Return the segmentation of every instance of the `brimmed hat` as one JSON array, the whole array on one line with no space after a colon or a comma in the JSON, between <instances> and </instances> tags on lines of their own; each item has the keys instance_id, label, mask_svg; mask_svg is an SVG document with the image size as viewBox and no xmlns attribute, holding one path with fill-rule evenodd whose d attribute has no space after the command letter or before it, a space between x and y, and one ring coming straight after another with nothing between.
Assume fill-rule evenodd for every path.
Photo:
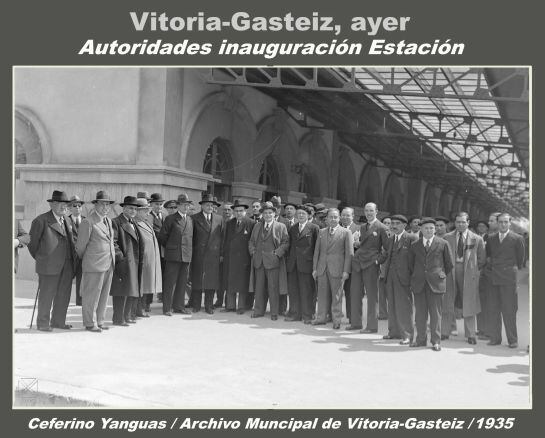
<instances>
[{"instance_id":1,"label":"brimmed hat","mask_svg":"<svg viewBox=\"0 0 545 438\"><path fill-rule=\"evenodd\" d=\"M393 221L396 220L402 222L406 224L408 223L408 219L403 215L399 214L395 214L388 217Z\"/></svg>"},{"instance_id":2,"label":"brimmed hat","mask_svg":"<svg viewBox=\"0 0 545 438\"><path fill-rule=\"evenodd\" d=\"M286 202L288 203L284 204L284 208L286 208L286 207L291 205L292 206L296 209L298 208L298 204L297 204L293 202Z\"/></svg>"},{"instance_id":3,"label":"brimmed hat","mask_svg":"<svg viewBox=\"0 0 545 438\"><path fill-rule=\"evenodd\" d=\"M92 203L95 203L99 201L109 202L111 204L115 202L115 201L110 199L108 192L104 191L98 191L96 195L95 200L92 201Z\"/></svg>"},{"instance_id":4,"label":"brimmed hat","mask_svg":"<svg viewBox=\"0 0 545 438\"><path fill-rule=\"evenodd\" d=\"M298 205L297 207L296 205L296 210L300 210L304 211L309 215L311 215L313 211L313 208L309 206L305 205Z\"/></svg>"},{"instance_id":5,"label":"brimmed hat","mask_svg":"<svg viewBox=\"0 0 545 438\"><path fill-rule=\"evenodd\" d=\"M165 202L160 193L152 193L149 200L151 202Z\"/></svg>"},{"instance_id":6,"label":"brimmed hat","mask_svg":"<svg viewBox=\"0 0 545 438\"><path fill-rule=\"evenodd\" d=\"M314 206L315 212L316 213L322 213L326 212L327 209L325 205L321 203L319 203Z\"/></svg>"},{"instance_id":7,"label":"brimmed hat","mask_svg":"<svg viewBox=\"0 0 545 438\"><path fill-rule=\"evenodd\" d=\"M317 210L316 209L314 205L315 204L310 203L306 203L305 205L304 203L304 206L309 208L311 209L313 213Z\"/></svg>"},{"instance_id":8,"label":"brimmed hat","mask_svg":"<svg viewBox=\"0 0 545 438\"><path fill-rule=\"evenodd\" d=\"M70 205L72 205L78 203L81 205L83 205L85 202L81 200L79 196L75 195L70 198Z\"/></svg>"},{"instance_id":9,"label":"brimmed hat","mask_svg":"<svg viewBox=\"0 0 545 438\"><path fill-rule=\"evenodd\" d=\"M191 204L194 202L192 201L191 201L186 193L183 193L179 195L176 202L178 203L176 204L182 204L187 203Z\"/></svg>"},{"instance_id":10,"label":"brimmed hat","mask_svg":"<svg viewBox=\"0 0 545 438\"><path fill-rule=\"evenodd\" d=\"M269 202L271 202L273 205L274 206L278 208L282 206L281 196L272 196Z\"/></svg>"},{"instance_id":11,"label":"brimmed hat","mask_svg":"<svg viewBox=\"0 0 545 438\"><path fill-rule=\"evenodd\" d=\"M420 225L422 225L430 223L434 225L436 224L436 222L434 218L429 217L425 217L421 219Z\"/></svg>"},{"instance_id":12,"label":"brimmed hat","mask_svg":"<svg viewBox=\"0 0 545 438\"><path fill-rule=\"evenodd\" d=\"M436 222L441 221L445 223L446 224L450 222L450 221L447 217L441 216L439 216L435 218L435 220Z\"/></svg>"},{"instance_id":13,"label":"brimmed hat","mask_svg":"<svg viewBox=\"0 0 545 438\"><path fill-rule=\"evenodd\" d=\"M234 202L227 201L229 202L224 202L222 206L223 209L227 208L232 209L234 204L232 203Z\"/></svg>"},{"instance_id":14,"label":"brimmed hat","mask_svg":"<svg viewBox=\"0 0 545 438\"><path fill-rule=\"evenodd\" d=\"M148 201L146 198L142 198L138 197L136 201L138 210L139 209L146 209L150 208L150 206Z\"/></svg>"},{"instance_id":15,"label":"brimmed hat","mask_svg":"<svg viewBox=\"0 0 545 438\"><path fill-rule=\"evenodd\" d=\"M166 210L166 208L170 208L171 206L177 208L178 204L176 200L169 200L163 204L163 206Z\"/></svg>"},{"instance_id":16,"label":"brimmed hat","mask_svg":"<svg viewBox=\"0 0 545 438\"><path fill-rule=\"evenodd\" d=\"M54 190L51 198L46 201L49 202L62 202L69 203L70 201L67 196L66 192L62 191Z\"/></svg>"},{"instance_id":17,"label":"brimmed hat","mask_svg":"<svg viewBox=\"0 0 545 438\"><path fill-rule=\"evenodd\" d=\"M237 207L245 207L243 208L247 209L250 207L246 204L241 203L238 199L236 200L235 200L232 206L233 209Z\"/></svg>"},{"instance_id":18,"label":"brimmed hat","mask_svg":"<svg viewBox=\"0 0 545 438\"><path fill-rule=\"evenodd\" d=\"M125 196L125 197L122 203L118 204L122 207L127 206L125 205L138 207L137 198L133 196Z\"/></svg>"},{"instance_id":19,"label":"brimmed hat","mask_svg":"<svg viewBox=\"0 0 545 438\"><path fill-rule=\"evenodd\" d=\"M151 199L150 198L149 192L145 191L142 191L137 193L137 198L143 198L147 200Z\"/></svg>"},{"instance_id":20,"label":"brimmed hat","mask_svg":"<svg viewBox=\"0 0 545 438\"><path fill-rule=\"evenodd\" d=\"M199 204L203 205L201 204L208 202L215 204L216 206L220 206L216 199L212 194L208 193L203 193L201 201L199 201Z\"/></svg>"},{"instance_id":21,"label":"brimmed hat","mask_svg":"<svg viewBox=\"0 0 545 438\"><path fill-rule=\"evenodd\" d=\"M272 202L268 201L266 202L264 202L261 207L260 212L262 212L267 209L273 210L275 213L277 210L277 209L273 204Z\"/></svg>"}]
</instances>

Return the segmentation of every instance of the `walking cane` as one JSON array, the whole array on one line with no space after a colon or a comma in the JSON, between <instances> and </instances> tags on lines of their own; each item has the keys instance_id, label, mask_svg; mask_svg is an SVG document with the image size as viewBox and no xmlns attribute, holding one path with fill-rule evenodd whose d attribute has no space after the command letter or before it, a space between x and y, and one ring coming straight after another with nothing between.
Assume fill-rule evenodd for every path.
<instances>
[{"instance_id":1,"label":"walking cane","mask_svg":"<svg viewBox=\"0 0 545 438\"><path fill-rule=\"evenodd\" d=\"M39 285L37 289L33 310L30 325L30 329L32 329L33 321L36 308L38 297L40 289Z\"/></svg>"}]
</instances>

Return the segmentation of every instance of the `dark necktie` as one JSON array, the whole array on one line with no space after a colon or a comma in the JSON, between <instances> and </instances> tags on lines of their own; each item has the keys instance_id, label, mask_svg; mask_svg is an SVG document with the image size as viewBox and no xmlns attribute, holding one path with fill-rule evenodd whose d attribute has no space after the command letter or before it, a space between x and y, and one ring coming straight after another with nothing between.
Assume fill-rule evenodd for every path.
<instances>
[{"instance_id":1,"label":"dark necktie","mask_svg":"<svg viewBox=\"0 0 545 438\"><path fill-rule=\"evenodd\" d=\"M463 258L464 254L464 247L463 236L460 232L459 236L457 248L457 257L459 258Z\"/></svg>"},{"instance_id":2,"label":"dark necktie","mask_svg":"<svg viewBox=\"0 0 545 438\"><path fill-rule=\"evenodd\" d=\"M61 228L62 234L65 235L66 233L64 219L64 217L60 216L59 221Z\"/></svg>"},{"instance_id":3,"label":"dark necktie","mask_svg":"<svg viewBox=\"0 0 545 438\"><path fill-rule=\"evenodd\" d=\"M330 227L330 235L333 235L334 233L334 228Z\"/></svg>"},{"instance_id":4,"label":"dark necktie","mask_svg":"<svg viewBox=\"0 0 545 438\"><path fill-rule=\"evenodd\" d=\"M209 225L210 225L211 221L210 215L206 215L206 220Z\"/></svg>"},{"instance_id":5,"label":"dark necktie","mask_svg":"<svg viewBox=\"0 0 545 438\"><path fill-rule=\"evenodd\" d=\"M366 231L370 230L369 229L369 223L366 223Z\"/></svg>"},{"instance_id":6,"label":"dark necktie","mask_svg":"<svg viewBox=\"0 0 545 438\"><path fill-rule=\"evenodd\" d=\"M428 253L430 248L430 240L428 239L426 243L425 249L426 251L426 253Z\"/></svg>"}]
</instances>

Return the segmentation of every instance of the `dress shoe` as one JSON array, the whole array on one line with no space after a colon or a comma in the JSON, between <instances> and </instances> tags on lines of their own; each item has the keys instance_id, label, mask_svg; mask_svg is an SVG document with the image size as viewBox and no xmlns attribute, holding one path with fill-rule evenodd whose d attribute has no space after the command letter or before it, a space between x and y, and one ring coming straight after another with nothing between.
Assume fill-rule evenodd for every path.
<instances>
[{"instance_id":1,"label":"dress shoe","mask_svg":"<svg viewBox=\"0 0 545 438\"><path fill-rule=\"evenodd\" d=\"M340 329L340 323L334 323L333 325L333 329L336 330L336 329Z\"/></svg>"},{"instance_id":2,"label":"dress shoe","mask_svg":"<svg viewBox=\"0 0 545 438\"><path fill-rule=\"evenodd\" d=\"M50 332L53 330L51 327L50 327L39 327L37 328L39 331Z\"/></svg>"},{"instance_id":3,"label":"dress shoe","mask_svg":"<svg viewBox=\"0 0 545 438\"><path fill-rule=\"evenodd\" d=\"M290 316L288 316L283 320L287 322L301 321L301 318L294 317Z\"/></svg>"},{"instance_id":4,"label":"dress shoe","mask_svg":"<svg viewBox=\"0 0 545 438\"><path fill-rule=\"evenodd\" d=\"M205 312L208 314L214 314L214 309L212 308L207 308L209 309L205 309Z\"/></svg>"},{"instance_id":5,"label":"dress shoe","mask_svg":"<svg viewBox=\"0 0 545 438\"><path fill-rule=\"evenodd\" d=\"M434 344L432 347L432 350L437 352L440 351L441 351L441 347L440 344L436 343L438 344Z\"/></svg>"},{"instance_id":6,"label":"dress shoe","mask_svg":"<svg viewBox=\"0 0 545 438\"><path fill-rule=\"evenodd\" d=\"M189 314L193 313L191 311L184 308L185 309L177 309L173 310L173 313L182 314Z\"/></svg>"},{"instance_id":7,"label":"dress shoe","mask_svg":"<svg viewBox=\"0 0 545 438\"><path fill-rule=\"evenodd\" d=\"M384 340L388 340L401 339L401 337L400 336L388 335L384 335L383 338Z\"/></svg>"},{"instance_id":8,"label":"dress shoe","mask_svg":"<svg viewBox=\"0 0 545 438\"><path fill-rule=\"evenodd\" d=\"M96 332L102 332L102 329L98 327L87 327L85 328L87 331Z\"/></svg>"},{"instance_id":9,"label":"dress shoe","mask_svg":"<svg viewBox=\"0 0 545 438\"><path fill-rule=\"evenodd\" d=\"M518 343L514 342L515 343L509 343L508 346L510 348L515 349L513 348L518 348Z\"/></svg>"},{"instance_id":10,"label":"dress shoe","mask_svg":"<svg viewBox=\"0 0 545 438\"><path fill-rule=\"evenodd\" d=\"M265 315L261 315L259 314L253 313L251 316L251 318L257 318L262 317Z\"/></svg>"},{"instance_id":11,"label":"dress shoe","mask_svg":"<svg viewBox=\"0 0 545 438\"><path fill-rule=\"evenodd\" d=\"M145 313L138 313L136 316L139 318L149 318L150 316L149 314Z\"/></svg>"},{"instance_id":12,"label":"dress shoe","mask_svg":"<svg viewBox=\"0 0 545 438\"><path fill-rule=\"evenodd\" d=\"M350 325L345 328L345 330L351 331L360 330L363 328L360 326L359 327L357 326Z\"/></svg>"},{"instance_id":13,"label":"dress shoe","mask_svg":"<svg viewBox=\"0 0 545 438\"><path fill-rule=\"evenodd\" d=\"M62 329L64 330L68 330L72 328L72 325L68 324L65 324L61 326L59 325L51 325L52 328Z\"/></svg>"},{"instance_id":14,"label":"dress shoe","mask_svg":"<svg viewBox=\"0 0 545 438\"><path fill-rule=\"evenodd\" d=\"M501 345L501 341L496 341L490 340L487 344L487 345L492 346L494 346Z\"/></svg>"},{"instance_id":15,"label":"dress shoe","mask_svg":"<svg viewBox=\"0 0 545 438\"><path fill-rule=\"evenodd\" d=\"M468 337L467 342L469 342L467 343L471 345L475 345L477 344L476 339L475 337Z\"/></svg>"},{"instance_id":16,"label":"dress shoe","mask_svg":"<svg viewBox=\"0 0 545 438\"><path fill-rule=\"evenodd\" d=\"M168 311L169 312L163 312L163 315L167 316L171 316L173 315L172 312Z\"/></svg>"},{"instance_id":17,"label":"dress shoe","mask_svg":"<svg viewBox=\"0 0 545 438\"><path fill-rule=\"evenodd\" d=\"M129 324L125 322L114 322L113 325L116 326L121 326L125 327L129 326Z\"/></svg>"},{"instance_id":18,"label":"dress shoe","mask_svg":"<svg viewBox=\"0 0 545 438\"><path fill-rule=\"evenodd\" d=\"M245 313L245 310L244 309L240 309L235 312L239 315L241 315Z\"/></svg>"},{"instance_id":19,"label":"dress shoe","mask_svg":"<svg viewBox=\"0 0 545 438\"><path fill-rule=\"evenodd\" d=\"M487 335L482 334L480 335L479 335L477 339L482 340L490 340L490 337Z\"/></svg>"},{"instance_id":20,"label":"dress shoe","mask_svg":"<svg viewBox=\"0 0 545 438\"><path fill-rule=\"evenodd\" d=\"M224 308L226 309L221 309L221 312L225 313L230 312L235 312L235 309L230 309Z\"/></svg>"},{"instance_id":21,"label":"dress shoe","mask_svg":"<svg viewBox=\"0 0 545 438\"><path fill-rule=\"evenodd\" d=\"M447 340L449 339L449 335L441 335L441 340Z\"/></svg>"},{"instance_id":22,"label":"dress shoe","mask_svg":"<svg viewBox=\"0 0 545 438\"><path fill-rule=\"evenodd\" d=\"M303 320L303 323L307 325L309 325L313 322L310 320Z\"/></svg>"},{"instance_id":23,"label":"dress shoe","mask_svg":"<svg viewBox=\"0 0 545 438\"><path fill-rule=\"evenodd\" d=\"M223 303L218 301L216 301L213 306L215 308L219 308L223 307Z\"/></svg>"},{"instance_id":24,"label":"dress shoe","mask_svg":"<svg viewBox=\"0 0 545 438\"><path fill-rule=\"evenodd\" d=\"M411 344L410 342L410 347L414 347L412 348L419 347L426 347L426 343L418 342L412 342Z\"/></svg>"},{"instance_id":25,"label":"dress shoe","mask_svg":"<svg viewBox=\"0 0 545 438\"><path fill-rule=\"evenodd\" d=\"M376 329L370 329L367 328L360 330L360 333L367 334L377 333L379 331Z\"/></svg>"},{"instance_id":26,"label":"dress shoe","mask_svg":"<svg viewBox=\"0 0 545 438\"><path fill-rule=\"evenodd\" d=\"M324 321L314 320L310 323L313 325L324 325L327 323Z\"/></svg>"},{"instance_id":27,"label":"dress shoe","mask_svg":"<svg viewBox=\"0 0 545 438\"><path fill-rule=\"evenodd\" d=\"M278 317L277 315L271 315L271 320L275 321L279 318Z\"/></svg>"},{"instance_id":28,"label":"dress shoe","mask_svg":"<svg viewBox=\"0 0 545 438\"><path fill-rule=\"evenodd\" d=\"M401 345L410 345L410 339L406 338L407 339L403 339L398 343Z\"/></svg>"},{"instance_id":29,"label":"dress shoe","mask_svg":"<svg viewBox=\"0 0 545 438\"><path fill-rule=\"evenodd\" d=\"M130 324L136 324L137 321L134 319L128 319L126 322Z\"/></svg>"},{"instance_id":30,"label":"dress shoe","mask_svg":"<svg viewBox=\"0 0 545 438\"><path fill-rule=\"evenodd\" d=\"M201 311L201 309L199 308L192 308L192 313L197 313Z\"/></svg>"},{"instance_id":31,"label":"dress shoe","mask_svg":"<svg viewBox=\"0 0 545 438\"><path fill-rule=\"evenodd\" d=\"M109 327L107 326L102 325L98 325L98 327L102 330L109 330Z\"/></svg>"}]
</instances>

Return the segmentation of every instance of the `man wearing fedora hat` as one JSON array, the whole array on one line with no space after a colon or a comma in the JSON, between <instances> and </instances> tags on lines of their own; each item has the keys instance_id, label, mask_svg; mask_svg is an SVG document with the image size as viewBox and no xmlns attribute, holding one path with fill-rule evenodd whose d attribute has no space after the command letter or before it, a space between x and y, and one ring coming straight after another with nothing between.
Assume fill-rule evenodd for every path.
<instances>
[{"instance_id":1,"label":"man wearing fedora hat","mask_svg":"<svg viewBox=\"0 0 545 438\"><path fill-rule=\"evenodd\" d=\"M114 232L116 247L120 253L117 258L113 276L112 284L110 294L113 298L113 324L124 326L131 323L135 323L136 308L137 302L140 296L139 281L139 277L141 258L141 252L138 232L134 220L138 206L136 197L132 196L125 196L124 201L120 205L123 209L122 213L111 221Z\"/></svg>"},{"instance_id":2,"label":"man wearing fedora hat","mask_svg":"<svg viewBox=\"0 0 545 438\"><path fill-rule=\"evenodd\" d=\"M264 220L259 222L253 228L249 243L249 251L252 258L251 263L249 290L255 293L255 303L252 318L264 316L268 300L270 304L271 320L277 320L280 309L280 295L287 295L287 275L285 257L289 249L289 238L285 224L273 220L276 210L271 202L264 202L261 212Z\"/></svg>"},{"instance_id":3,"label":"man wearing fedora hat","mask_svg":"<svg viewBox=\"0 0 545 438\"><path fill-rule=\"evenodd\" d=\"M66 315L70 299L72 280L75 270L75 251L71 223L65 219L70 201L66 193L55 189L52 196L48 201L51 209L35 218L32 222L30 232L30 241L28 245L28 250L36 262L36 271L39 277L38 313L37 320L38 331L50 331L54 328L70 329L72 325L66 324Z\"/></svg>"},{"instance_id":4,"label":"man wearing fedora hat","mask_svg":"<svg viewBox=\"0 0 545 438\"><path fill-rule=\"evenodd\" d=\"M185 292L189 271L189 267L192 257L193 220L189 215L189 206L193 203L185 193L179 195L177 202L178 206L176 212L170 215L165 218L159 234L159 243L165 247L165 269L163 279L163 313L168 316L172 316L173 308L176 312L183 313L191 313L184 308Z\"/></svg>"},{"instance_id":5,"label":"man wearing fedora hat","mask_svg":"<svg viewBox=\"0 0 545 438\"><path fill-rule=\"evenodd\" d=\"M247 307L247 299L250 271L250 255L248 249L248 244L255 222L246 216L246 212L249 206L236 199L232 207L235 215L236 216L226 223L222 250L223 262L223 269L225 281L226 292L226 307L225 311L237 311L238 314L243 314ZM237 292L238 294L238 308L237 305Z\"/></svg>"},{"instance_id":6,"label":"man wearing fedora hat","mask_svg":"<svg viewBox=\"0 0 545 438\"><path fill-rule=\"evenodd\" d=\"M82 207L84 203L79 196L75 195L70 198L69 208L70 214L67 219L70 220L72 227L74 241L74 245L77 242L79 226L84 218L86 217L82 215ZM82 272L81 259L76 260L76 305L81 307L82 303L82 299L80 291L81 282L82 276Z\"/></svg>"},{"instance_id":7,"label":"man wearing fedora hat","mask_svg":"<svg viewBox=\"0 0 545 438\"><path fill-rule=\"evenodd\" d=\"M108 329L104 324L108 295L110 290L115 263L116 255L112 222L108 217L113 202L106 191L99 191L92 202L95 208L88 217L83 220L79 226L76 250L82 264L82 309L83 323L87 330L97 332Z\"/></svg>"},{"instance_id":8,"label":"man wearing fedora hat","mask_svg":"<svg viewBox=\"0 0 545 438\"><path fill-rule=\"evenodd\" d=\"M191 268L192 298L192 305L195 312L201 309L202 295L203 291L205 295L205 311L209 314L214 314L214 309L213 304L214 292L220 288L220 260L223 232L223 221L221 216L213 213L213 207L220 205L210 193L203 193L202 198L199 202L202 208L201 212L194 214L192 218L194 226L193 233L193 252Z\"/></svg>"},{"instance_id":9,"label":"man wearing fedora hat","mask_svg":"<svg viewBox=\"0 0 545 438\"><path fill-rule=\"evenodd\" d=\"M159 234L166 215L163 209L163 204L165 201L160 193L152 193L149 200L151 209L150 214L150 221L157 240L159 240ZM164 247L160 244L160 259L161 271L163 275L165 270ZM162 291L157 294L157 299L160 303L162 300ZM146 311L150 311L151 300L150 302L146 304ZM177 208L177 203L173 203L174 208ZM152 297L152 295L148 295L148 297Z\"/></svg>"}]
</instances>

